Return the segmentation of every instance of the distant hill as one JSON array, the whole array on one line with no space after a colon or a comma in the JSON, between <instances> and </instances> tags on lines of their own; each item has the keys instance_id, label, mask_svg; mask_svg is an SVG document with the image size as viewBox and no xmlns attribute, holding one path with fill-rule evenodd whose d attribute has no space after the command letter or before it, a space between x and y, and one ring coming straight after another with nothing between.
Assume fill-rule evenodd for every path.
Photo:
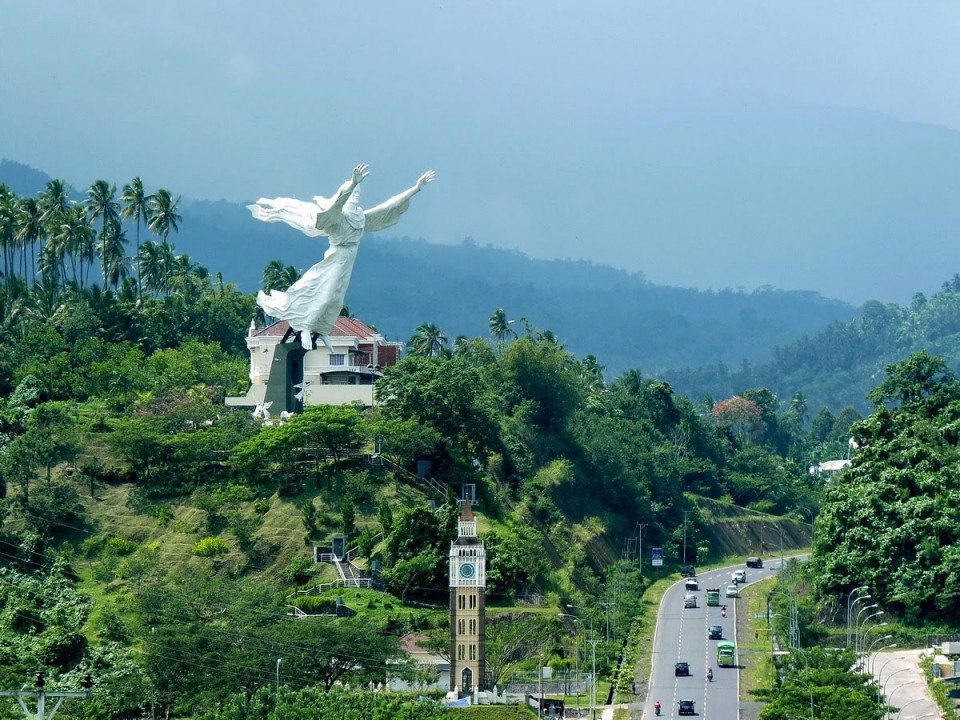
<instances>
[{"instance_id":1,"label":"distant hill","mask_svg":"<svg viewBox=\"0 0 960 720\"><path fill-rule=\"evenodd\" d=\"M523 317L536 329L550 328L574 353L598 355L614 374L635 366L648 373L718 363L757 362L770 357L769 350L856 314L853 306L809 292L766 288L751 292L729 290L707 291L653 285L640 274L580 261L532 259L518 252L477 245L468 239L458 245L442 245L414 239L371 236L364 240L346 302L352 311L391 337L408 339L417 325L426 321L438 323L452 340L457 334L486 335L488 319L494 309L504 307L519 333L524 329ZM227 202L183 201L181 233L171 236L178 248L247 290L258 289L263 266L274 257L303 269L321 258L325 240L310 240L288 227L255 222L241 205ZM0 179L22 194L34 194L48 179L45 174L15 163L0 163Z\"/></svg>"},{"instance_id":2,"label":"distant hill","mask_svg":"<svg viewBox=\"0 0 960 720\"><path fill-rule=\"evenodd\" d=\"M867 410L866 393L882 381L885 367L920 349L945 357L951 370L960 371L960 276L955 275L929 298L918 292L907 305L887 304L871 301L864 305L858 317L848 321L834 323L820 331L775 349L771 361L755 365L745 363L735 368L720 364L694 370L673 368L662 376L680 391L696 398L709 396L720 400L750 387L764 386L773 389L787 403L794 392L803 391L811 416L823 405L835 410L848 405Z\"/></svg>"}]
</instances>

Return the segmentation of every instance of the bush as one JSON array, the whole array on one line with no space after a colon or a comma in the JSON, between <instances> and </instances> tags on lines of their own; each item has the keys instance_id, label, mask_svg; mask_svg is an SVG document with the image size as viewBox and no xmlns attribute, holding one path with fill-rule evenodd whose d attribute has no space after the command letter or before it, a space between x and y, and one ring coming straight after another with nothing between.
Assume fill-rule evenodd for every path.
<instances>
[{"instance_id":1,"label":"bush","mask_svg":"<svg viewBox=\"0 0 960 720\"><path fill-rule=\"evenodd\" d=\"M134 552L139 545L135 542L126 538L114 537L109 537L105 544L105 548L110 552L116 555L121 556L128 555Z\"/></svg>"},{"instance_id":2,"label":"bush","mask_svg":"<svg viewBox=\"0 0 960 720\"><path fill-rule=\"evenodd\" d=\"M314 563L306 557L299 556L294 558L283 572L283 576L286 581L299 585L304 583L312 578L314 570Z\"/></svg>"},{"instance_id":3,"label":"bush","mask_svg":"<svg viewBox=\"0 0 960 720\"><path fill-rule=\"evenodd\" d=\"M215 537L203 538L193 547L193 554L203 557L209 557L218 556L229 552L229 545L223 539Z\"/></svg>"},{"instance_id":4,"label":"bush","mask_svg":"<svg viewBox=\"0 0 960 720\"><path fill-rule=\"evenodd\" d=\"M294 598L292 602L300 609L307 613L314 614L334 614L336 607L336 601L331 598L313 595L307 595Z\"/></svg>"}]
</instances>

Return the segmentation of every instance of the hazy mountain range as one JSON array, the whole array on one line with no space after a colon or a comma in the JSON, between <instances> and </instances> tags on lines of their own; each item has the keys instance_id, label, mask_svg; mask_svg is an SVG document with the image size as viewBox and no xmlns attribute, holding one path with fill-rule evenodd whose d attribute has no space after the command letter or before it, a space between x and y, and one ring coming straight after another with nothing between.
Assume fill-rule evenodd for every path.
<instances>
[{"instance_id":1,"label":"hazy mountain range","mask_svg":"<svg viewBox=\"0 0 960 720\"><path fill-rule=\"evenodd\" d=\"M443 245L407 238L369 236L364 240L347 299L351 311L393 338L408 339L417 325L426 321L438 323L452 340L458 334L487 335L489 317L494 309L504 307L519 333L528 324L537 329L549 328L577 354L594 353L613 374L635 366L652 373L671 367L689 367L718 362L736 364L745 359L756 361L768 357L773 347L856 313L852 306L809 292L764 289L748 292L730 290L703 291L654 285L641 274L578 261L532 259L518 252L483 246L467 240L458 245ZM227 202L183 201L181 232L171 237L177 247L246 290L258 289L263 266L274 257L304 269L321 257L326 241L309 239L287 227L256 222L242 205ZM0 164L0 180L22 195L35 194L50 178L44 173L10 161ZM132 245L133 228L127 232Z\"/></svg>"}]
</instances>

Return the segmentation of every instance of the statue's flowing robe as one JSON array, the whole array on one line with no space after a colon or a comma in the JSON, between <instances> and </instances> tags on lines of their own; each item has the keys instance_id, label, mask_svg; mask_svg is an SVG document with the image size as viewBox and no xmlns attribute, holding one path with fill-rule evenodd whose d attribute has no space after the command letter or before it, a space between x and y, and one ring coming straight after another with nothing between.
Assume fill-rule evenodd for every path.
<instances>
[{"instance_id":1,"label":"statue's flowing robe","mask_svg":"<svg viewBox=\"0 0 960 720\"><path fill-rule=\"evenodd\" d=\"M357 203L359 193L355 190L340 209L336 203L342 196L345 186L332 198L315 197L312 203L289 198L259 199L256 204L247 206L255 218L267 222L283 222L311 237L328 236L329 245L322 260L311 267L285 291L271 290L269 294L259 291L256 301L267 315L286 320L294 330L301 333L301 343L306 350L312 347L311 333L316 332L325 344L343 305L361 238L365 232L377 231L394 225L409 206L409 193L402 193L367 211L363 211Z\"/></svg>"}]
</instances>

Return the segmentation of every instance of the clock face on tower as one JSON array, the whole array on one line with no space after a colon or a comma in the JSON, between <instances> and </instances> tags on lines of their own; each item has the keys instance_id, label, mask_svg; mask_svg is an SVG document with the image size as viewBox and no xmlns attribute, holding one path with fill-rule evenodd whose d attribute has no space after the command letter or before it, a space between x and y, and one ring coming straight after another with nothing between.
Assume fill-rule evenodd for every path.
<instances>
[{"instance_id":1,"label":"clock face on tower","mask_svg":"<svg viewBox=\"0 0 960 720\"><path fill-rule=\"evenodd\" d=\"M476 573L476 569L473 563L468 562L460 565L459 569L459 573L461 577L465 579L469 579L474 577Z\"/></svg>"}]
</instances>

